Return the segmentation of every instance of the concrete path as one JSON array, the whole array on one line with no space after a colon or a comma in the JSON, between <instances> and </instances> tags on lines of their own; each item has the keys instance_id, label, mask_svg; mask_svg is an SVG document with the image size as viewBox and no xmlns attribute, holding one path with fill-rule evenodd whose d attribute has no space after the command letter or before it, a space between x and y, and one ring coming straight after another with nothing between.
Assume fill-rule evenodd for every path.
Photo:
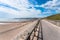
<instances>
[{"instance_id":1,"label":"concrete path","mask_svg":"<svg viewBox=\"0 0 60 40\"><path fill-rule=\"evenodd\" d=\"M43 31L42 29L43 33L43 40L60 40L60 27L57 26L52 24L52 23L49 22L45 20L43 20L41 21L42 25L42 27Z\"/></svg>"}]
</instances>

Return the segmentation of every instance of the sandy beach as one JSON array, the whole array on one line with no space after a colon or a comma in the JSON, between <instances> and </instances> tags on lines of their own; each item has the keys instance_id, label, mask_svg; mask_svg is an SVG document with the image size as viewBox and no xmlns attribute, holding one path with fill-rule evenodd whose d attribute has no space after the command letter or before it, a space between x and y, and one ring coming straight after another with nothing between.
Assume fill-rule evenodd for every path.
<instances>
[{"instance_id":1,"label":"sandy beach","mask_svg":"<svg viewBox=\"0 0 60 40\"><path fill-rule=\"evenodd\" d=\"M31 31L34 27L36 25L37 21L31 22L33 21L28 21L30 22L26 22L16 23L10 23L1 25L0 23L0 40L14 40L12 39L16 40L19 35L20 39L23 39L25 34L27 37L27 33L30 32L31 32Z\"/></svg>"}]
</instances>

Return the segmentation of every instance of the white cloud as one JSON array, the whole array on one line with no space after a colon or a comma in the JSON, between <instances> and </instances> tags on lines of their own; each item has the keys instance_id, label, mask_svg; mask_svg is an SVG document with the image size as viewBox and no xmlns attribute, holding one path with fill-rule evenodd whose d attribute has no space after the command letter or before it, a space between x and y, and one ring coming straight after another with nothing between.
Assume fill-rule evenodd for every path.
<instances>
[{"instance_id":1,"label":"white cloud","mask_svg":"<svg viewBox=\"0 0 60 40\"><path fill-rule=\"evenodd\" d=\"M39 6L42 7L43 7L47 9L56 10L58 12L60 12L60 0L52 0L54 1L49 1L46 3Z\"/></svg>"},{"instance_id":2,"label":"white cloud","mask_svg":"<svg viewBox=\"0 0 60 40\"><path fill-rule=\"evenodd\" d=\"M53 1L48 1L44 4L40 5L36 5L33 7L40 7L51 10L55 10L57 12L55 13L60 13L60 0L51 0ZM47 12L43 12L45 13L49 12L47 13L53 13L50 11L51 12L45 11Z\"/></svg>"},{"instance_id":3,"label":"white cloud","mask_svg":"<svg viewBox=\"0 0 60 40\"><path fill-rule=\"evenodd\" d=\"M40 10L36 10L33 6L35 5L33 5L28 2L28 0L0 0L0 5L1 3L0 7L0 11L5 12L12 15L9 16L14 15L13 16L13 18L16 17L38 17L38 15L42 12ZM19 11L13 10L12 7L19 9ZM33 7L31 8L29 10L29 7ZM7 7L9 6L12 8ZM4 6L2 5L3 3L4 5ZM8 6L6 7L7 4ZM9 18L10 18L11 17L9 17Z\"/></svg>"}]
</instances>

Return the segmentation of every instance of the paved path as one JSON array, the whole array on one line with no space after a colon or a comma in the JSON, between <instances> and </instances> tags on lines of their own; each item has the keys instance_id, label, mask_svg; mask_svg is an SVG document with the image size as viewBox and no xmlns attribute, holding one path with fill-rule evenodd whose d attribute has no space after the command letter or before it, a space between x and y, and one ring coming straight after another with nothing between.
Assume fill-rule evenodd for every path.
<instances>
[{"instance_id":1,"label":"paved path","mask_svg":"<svg viewBox=\"0 0 60 40\"><path fill-rule=\"evenodd\" d=\"M60 40L60 27L56 26L45 20L43 20L41 21L42 25L42 27L43 31L42 29L43 33L43 40Z\"/></svg>"}]
</instances>

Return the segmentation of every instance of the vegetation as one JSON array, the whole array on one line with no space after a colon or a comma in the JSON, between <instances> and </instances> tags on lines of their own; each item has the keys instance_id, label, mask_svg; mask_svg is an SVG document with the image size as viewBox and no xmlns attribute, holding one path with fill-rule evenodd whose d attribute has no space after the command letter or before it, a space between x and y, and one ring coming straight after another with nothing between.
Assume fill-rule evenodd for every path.
<instances>
[{"instance_id":1,"label":"vegetation","mask_svg":"<svg viewBox=\"0 0 60 40\"><path fill-rule=\"evenodd\" d=\"M57 15L51 15L53 16L46 17L46 19L55 20L60 20L60 14L55 14Z\"/></svg>"}]
</instances>

